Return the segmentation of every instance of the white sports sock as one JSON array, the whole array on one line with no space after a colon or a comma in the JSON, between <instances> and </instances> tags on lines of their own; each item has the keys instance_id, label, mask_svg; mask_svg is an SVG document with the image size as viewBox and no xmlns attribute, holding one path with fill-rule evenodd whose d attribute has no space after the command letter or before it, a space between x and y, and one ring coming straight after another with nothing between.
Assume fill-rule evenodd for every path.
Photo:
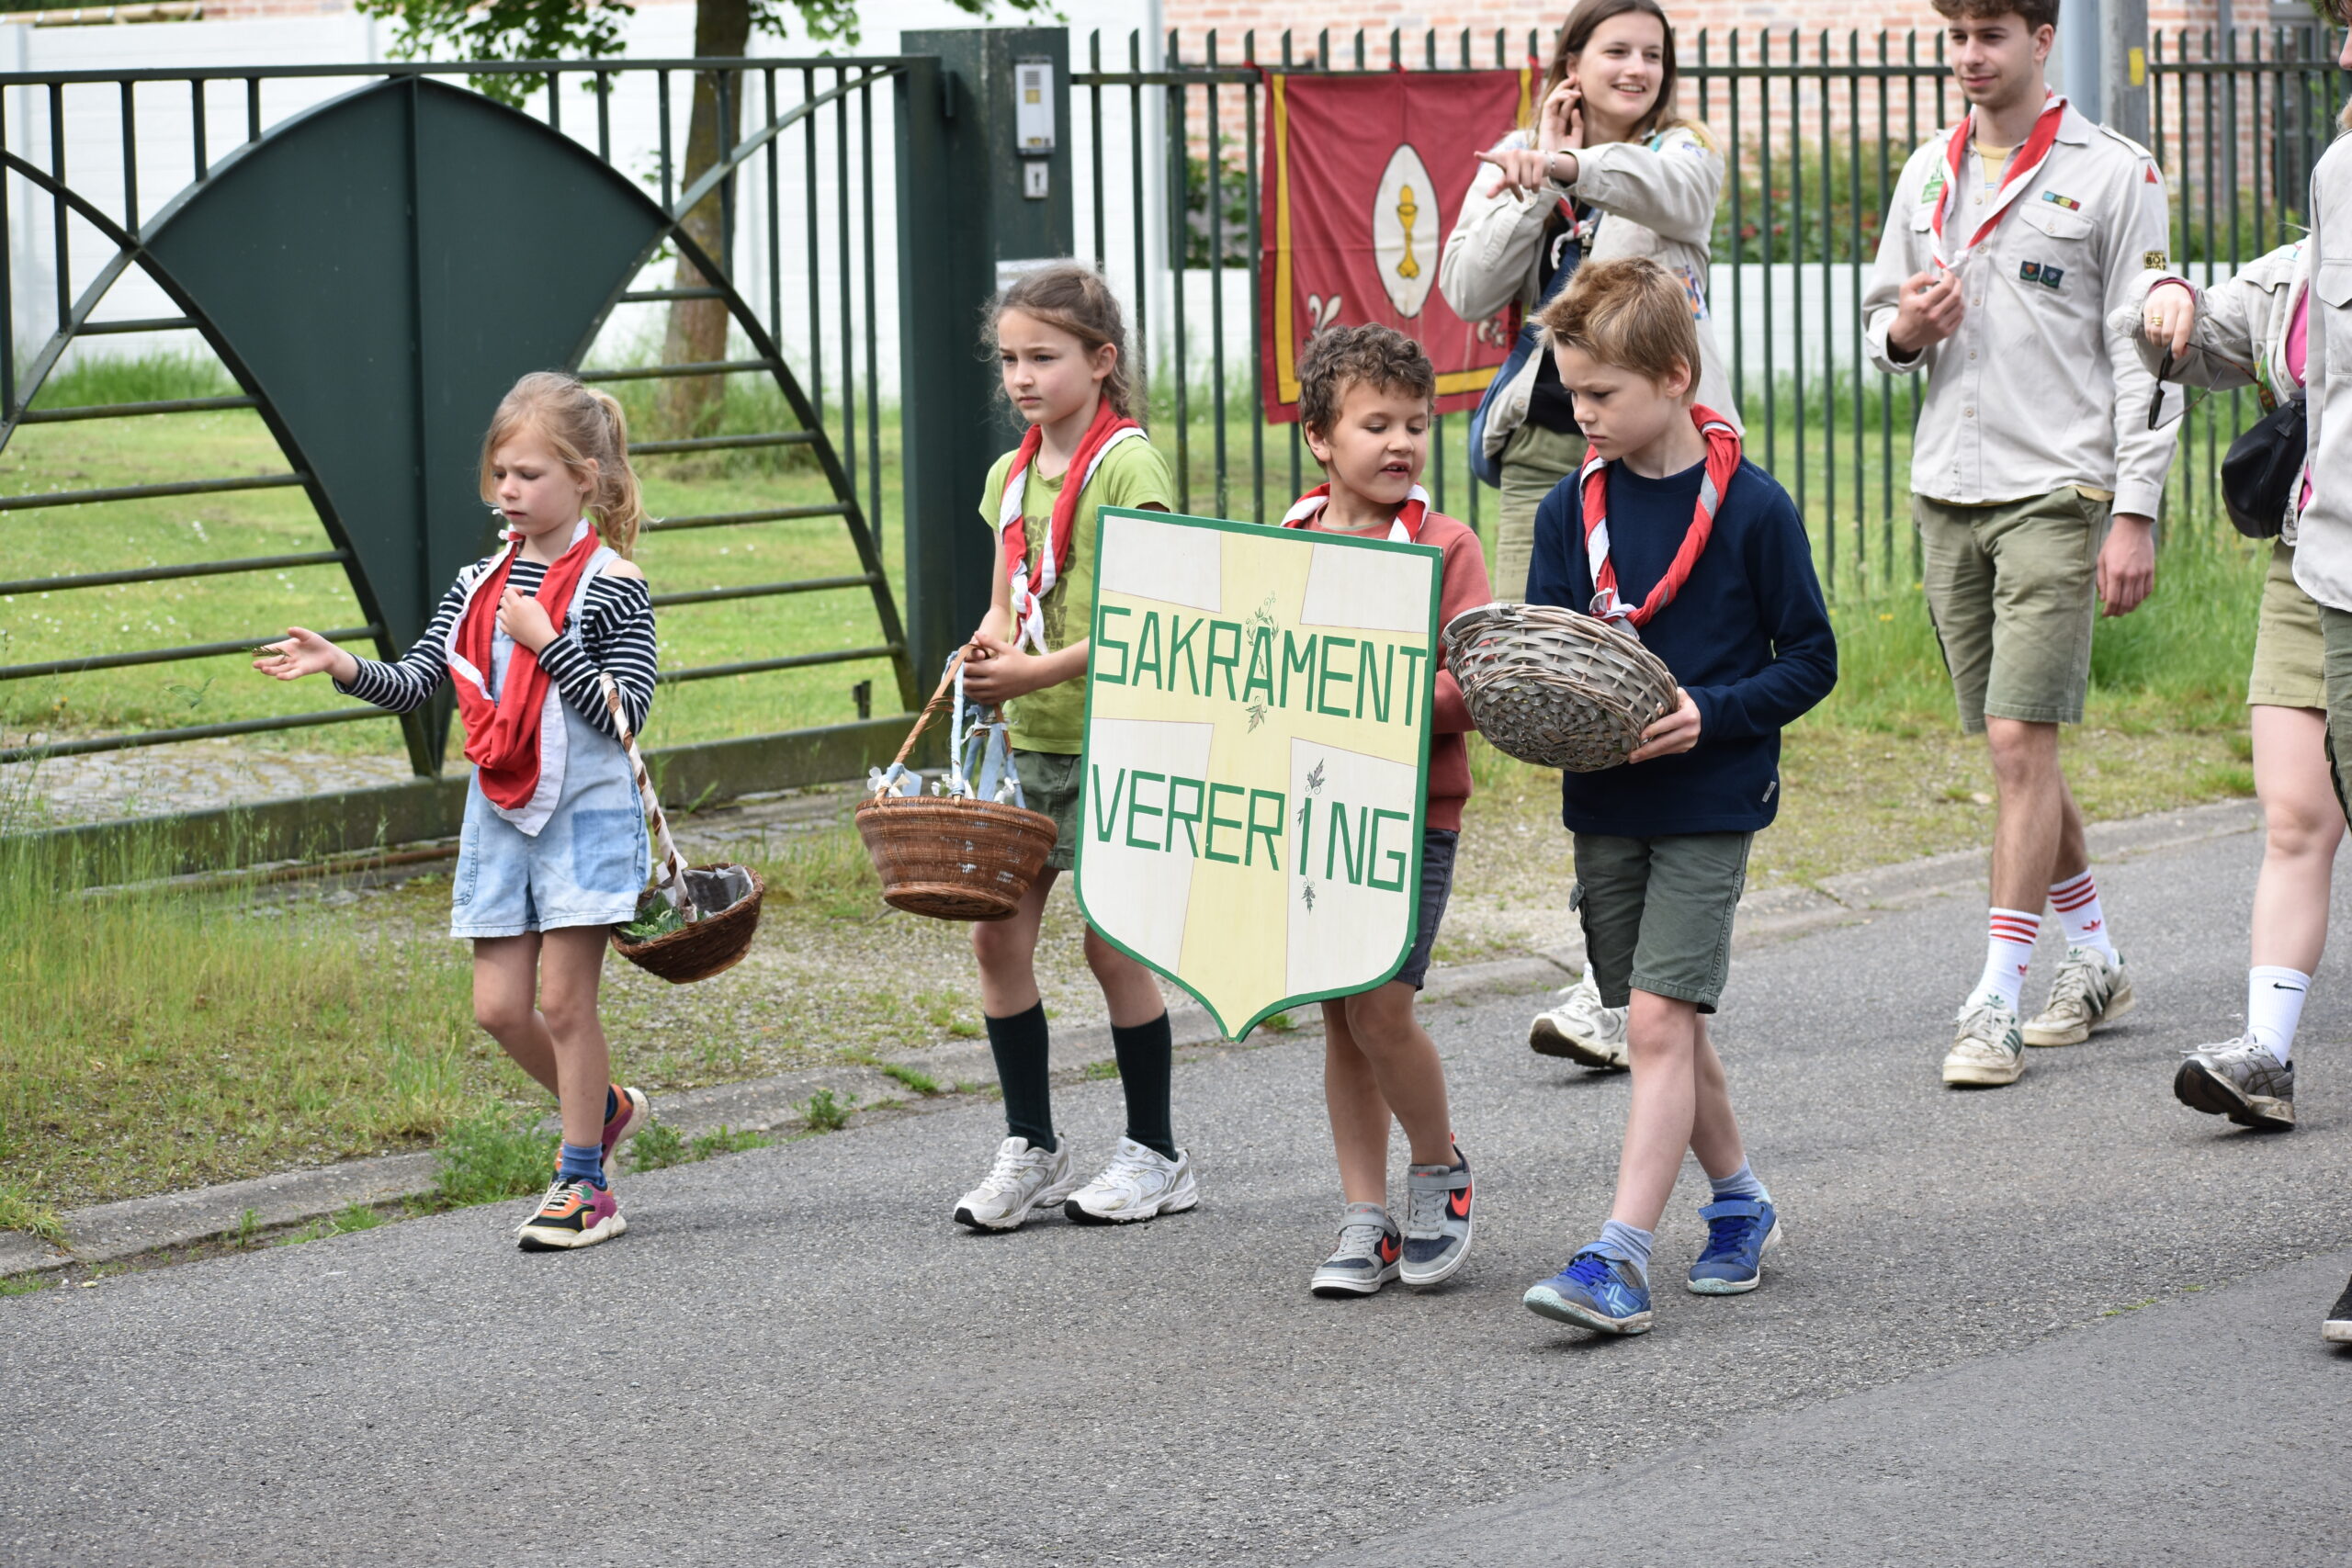
<instances>
[{"instance_id":1,"label":"white sports sock","mask_svg":"<svg viewBox=\"0 0 2352 1568\"><path fill-rule=\"evenodd\" d=\"M1996 996L2006 1000L2012 1010L2019 1009L2022 987L2039 932L2040 916L2036 913L1996 908L1989 910L1988 949L1984 973L1972 998L1980 998Z\"/></svg>"},{"instance_id":2,"label":"white sports sock","mask_svg":"<svg viewBox=\"0 0 2352 1568\"><path fill-rule=\"evenodd\" d=\"M2097 949L2112 962L2118 957L2107 928L2100 901L2091 872L2087 868L2078 875L2051 886L2048 891L2050 901L2061 919L2068 945Z\"/></svg>"},{"instance_id":3,"label":"white sports sock","mask_svg":"<svg viewBox=\"0 0 2352 1568\"><path fill-rule=\"evenodd\" d=\"M2282 1065L2287 1063L2312 976L2304 973L2282 966L2253 966L2248 973L2247 1033L2268 1049Z\"/></svg>"}]
</instances>

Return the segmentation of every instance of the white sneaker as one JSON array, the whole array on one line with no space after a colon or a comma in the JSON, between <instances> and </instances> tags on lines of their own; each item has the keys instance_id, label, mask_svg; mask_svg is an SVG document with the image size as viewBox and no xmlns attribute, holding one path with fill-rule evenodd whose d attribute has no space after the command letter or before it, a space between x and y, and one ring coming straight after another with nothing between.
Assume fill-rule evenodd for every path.
<instances>
[{"instance_id":1,"label":"white sneaker","mask_svg":"<svg viewBox=\"0 0 2352 1568\"><path fill-rule=\"evenodd\" d=\"M1950 1087L2000 1087L2015 1082L2024 1069L2023 1047L2017 1010L2005 998L1996 995L1970 998L1956 1020L1954 1043L1942 1064L1942 1079Z\"/></svg>"},{"instance_id":2,"label":"white sneaker","mask_svg":"<svg viewBox=\"0 0 2352 1568\"><path fill-rule=\"evenodd\" d=\"M1628 1010L1603 1007L1591 969L1589 964L1579 981L1557 993L1565 998L1559 1005L1536 1016L1531 1026L1529 1047L1538 1054L1569 1059L1594 1070L1623 1070L1629 1066L1626 1040Z\"/></svg>"},{"instance_id":3,"label":"white sneaker","mask_svg":"<svg viewBox=\"0 0 2352 1568\"><path fill-rule=\"evenodd\" d=\"M955 1220L978 1230L1002 1231L1017 1228L1033 1213L1061 1204L1078 1186L1072 1168L1069 1140L1062 1138L1059 1148L1050 1152L1034 1146L1021 1137L1007 1137L1001 1145L989 1173L979 1185L958 1200Z\"/></svg>"},{"instance_id":4,"label":"white sneaker","mask_svg":"<svg viewBox=\"0 0 2352 1568\"><path fill-rule=\"evenodd\" d=\"M2071 946L2053 977L2049 999L2042 1012L2021 1026L2023 1043L2040 1048L2083 1043L2093 1031L2130 1012L2136 1001L2131 979L2120 957L2110 959L2098 948Z\"/></svg>"},{"instance_id":5,"label":"white sneaker","mask_svg":"<svg viewBox=\"0 0 2352 1568\"><path fill-rule=\"evenodd\" d=\"M1159 1215L1190 1210L1199 1201L1188 1153L1181 1150L1171 1162L1150 1148L1122 1136L1110 1163L1097 1177L1068 1197L1064 1209L1069 1220L1082 1224L1125 1224L1149 1220Z\"/></svg>"}]
</instances>

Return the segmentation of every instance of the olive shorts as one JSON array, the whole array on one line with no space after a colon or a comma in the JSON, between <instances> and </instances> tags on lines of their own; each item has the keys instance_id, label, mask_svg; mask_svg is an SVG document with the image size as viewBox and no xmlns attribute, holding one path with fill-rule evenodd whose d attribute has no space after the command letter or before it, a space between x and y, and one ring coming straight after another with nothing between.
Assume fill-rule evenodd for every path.
<instances>
[{"instance_id":1,"label":"olive shorts","mask_svg":"<svg viewBox=\"0 0 2352 1568\"><path fill-rule=\"evenodd\" d=\"M1587 955L1604 1007L1627 1007L1633 988L1694 1004L1700 1013L1713 1013L1726 982L1735 913L1742 890L1753 833L1718 832L1641 838L1584 833L1573 834L1577 885L1570 902L1579 912Z\"/></svg>"},{"instance_id":2,"label":"olive shorts","mask_svg":"<svg viewBox=\"0 0 2352 1568\"><path fill-rule=\"evenodd\" d=\"M1562 479L1573 476L1584 462L1586 447L1582 436L1524 423L1508 436L1500 458L1500 484L1492 551L1495 597L1501 603L1522 603L1532 560L1535 516L1541 503Z\"/></svg>"},{"instance_id":3,"label":"olive shorts","mask_svg":"<svg viewBox=\"0 0 2352 1568\"><path fill-rule=\"evenodd\" d=\"M2096 564L2109 522L2109 505L2066 487L2040 497L1989 505L1958 505L1915 494L1912 508L1921 541L1927 604L1953 685L1963 732L1983 733L1988 716L2041 723L2079 723L2087 683L2096 604Z\"/></svg>"},{"instance_id":4,"label":"olive shorts","mask_svg":"<svg viewBox=\"0 0 2352 1568\"><path fill-rule=\"evenodd\" d=\"M2352 756L2352 614L2324 604L2319 607L2324 644L2324 664L2327 696L2326 753L2340 805L2344 807L2348 822L2352 822L2352 795L2347 795L2343 759Z\"/></svg>"},{"instance_id":5,"label":"olive shorts","mask_svg":"<svg viewBox=\"0 0 2352 1568\"><path fill-rule=\"evenodd\" d=\"M2294 547L2280 541L2275 546L2264 586L2247 698L2247 705L2322 710L2327 706L2324 664L2325 638L2322 629L2320 607L2293 579Z\"/></svg>"},{"instance_id":6,"label":"olive shorts","mask_svg":"<svg viewBox=\"0 0 2352 1568\"><path fill-rule=\"evenodd\" d=\"M1075 867L1080 826L1079 805L1083 772L1083 755L1043 752L1013 748L1012 761L1021 784L1026 808L1052 817L1057 828L1057 840L1045 863L1046 870L1068 871Z\"/></svg>"}]
</instances>

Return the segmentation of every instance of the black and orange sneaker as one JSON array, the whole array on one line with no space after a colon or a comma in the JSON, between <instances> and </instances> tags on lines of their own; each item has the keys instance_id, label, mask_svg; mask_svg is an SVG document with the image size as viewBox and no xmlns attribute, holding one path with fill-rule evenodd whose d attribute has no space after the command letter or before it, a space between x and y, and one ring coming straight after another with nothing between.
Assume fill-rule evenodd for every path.
<instances>
[{"instance_id":1,"label":"black and orange sneaker","mask_svg":"<svg viewBox=\"0 0 2352 1568\"><path fill-rule=\"evenodd\" d=\"M1339 1248L1315 1270L1310 1285L1311 1293L1319 1297L1337 1298L1371 1295L1397 1278L1403 1246L1402 1234L1384 1208L1374 1203L1350 1203L1339 1228Z\"/></svg>"},{"instance_id":2,"label":"black and orange sneaker","mask_svg":"<svg viewBox=\"0 0 2352 1568\"><path fill-rule=\"evenodd\" d=\"M627 1224L611 1191L583 1179L556 1179L534 1213L517 1230L519 1247L524 1250L569 1250L593 1246L626 1233Z\"/></svg>"},{"instance_id":3,"label":"black and orange sneaker","mask_svg":"<svg viewBox=\"0 0 2352 1568\"><path fill-rule=\"evenodd\" d=\"M1467 1159L1456 1146L1454 1165L1413 1165L1408 1170L1408 1211L1405 1225L1400 1277L1408 1286L1430 1286L1448 1279L1462 1266L1473 1235L1473 1186Z\"/></svg>"}]
</instances>

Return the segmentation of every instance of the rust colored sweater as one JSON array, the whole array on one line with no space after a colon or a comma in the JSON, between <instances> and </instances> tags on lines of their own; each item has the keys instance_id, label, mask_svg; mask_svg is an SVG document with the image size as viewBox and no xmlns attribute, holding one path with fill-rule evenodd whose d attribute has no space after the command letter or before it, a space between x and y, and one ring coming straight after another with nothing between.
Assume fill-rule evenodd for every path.
<instances>
[{"instance_id":1,"label":"rust colored sweater","mask_svg":"<svg viewBox=\"0 0 2352 1568\"><path fill-rule=\"evenodd\" d=\"M1459 831L1464 805L1473 791L1464 735L1474 728L1455 678L1441 662L1436 671L1431 712L1434 725L1428 773L1426 829ZM1487 568L1476 535L1461 521L1432 512L1424 518L1419 542L1443 551L1440 596L1439 627L1464 610L1489 603L1493 598ZM1361 530L1324 530L1368 538L1386 538L1387 527Z\"/></svg>"}]
</instances>

